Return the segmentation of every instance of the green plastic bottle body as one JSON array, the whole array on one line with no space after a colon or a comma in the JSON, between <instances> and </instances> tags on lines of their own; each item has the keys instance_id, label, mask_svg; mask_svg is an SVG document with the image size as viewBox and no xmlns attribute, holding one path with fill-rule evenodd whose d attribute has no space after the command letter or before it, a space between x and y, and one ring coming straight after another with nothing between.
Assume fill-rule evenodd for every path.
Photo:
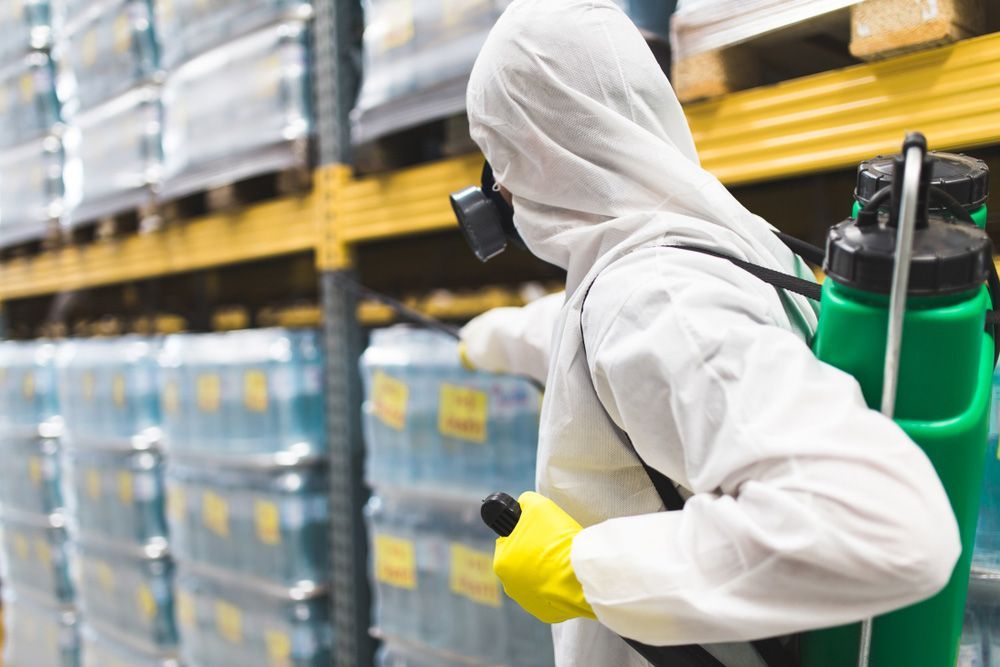
<instances>
[{"instance_id":1,"label":"green plastic bottle body","mask_svg":"<svg viewBox=\"0 0 1000 667\"><path fill-rule=\"evenodd\" d=\"M950 667L957 662L985 457L993 368L993 341L984 331L985 313L991 303L985 287L978 291L944 297L910 298L904 322L895 417L902 428L923 450L936 468L949 497L961 531L962 555L947 586L939 594L923 602L879 617L874 621L871 667ZM855 376L870 408L880 409L888 311L887 297L859 292L829 280L823 286L820 323L814 342L816 357ZM806 633L801 642L803 667L856 667L860 629L859 624Z\"/></svg>"}]
</instances>

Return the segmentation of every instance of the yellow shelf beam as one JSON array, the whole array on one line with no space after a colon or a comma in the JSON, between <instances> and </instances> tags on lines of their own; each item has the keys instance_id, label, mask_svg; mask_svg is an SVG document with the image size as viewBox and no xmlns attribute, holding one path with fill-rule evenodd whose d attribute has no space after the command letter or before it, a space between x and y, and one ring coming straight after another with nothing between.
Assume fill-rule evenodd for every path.
<instances>
[{"instance_id":1,"label":"yellow shelf beam","mask_svg":"<svg viewBox=\"0 0 1000 667\"><path fill-rule=\"evenodd\" d=\"M168 225L162 230L75 247L66 247L33 256L0 263L0 299L4 300L95 287L311 250L317 247L318 231L315 197L311 195L288 197L229 213L212 215L177 224Z\"/></svg>"},{"instance_id":2,"label":"yellow shelf beam","mask_svg":"<svg viewBox=\"0 0 1000 667\"><path fill-rule=\"evenodd\" d=\"M1000 34L993 34L932 50L812 76L730 95L685 107L703 166L729 185L795 176L848 167L877 154L897 151L906 130L921 130L935 149L960 149L1000 142ZM448 193L479 180L482 158L475 154L392 173L347 182L337 197L337 223L341 240L354 243L450 228L455 224L448 202Z\"/></svg>"},{"instance_id":3,"label":"yellow shelf beam","mask_svg":"<svg viewBox=\"0 0 1000 667\"><path fill-rule=\"evenodd\" d=\"M688 106L686 111L704 166L731 185L850 167L866 157L896 150L905 130L923 130L934 149L961 149L1000 142L1000 33L914 54L798 79ZM354 178L344 165L318 169L313 193L249 207L242 212L204 217L150 234L76 248L66 248L0 264L0 299L10 299L134 280L315 249L318 267L329 270L350 265L352 246L360 243L455 228L447 195L479 179L482 157L468 155L381 175Z\"/></svg>"},{"instance_id":4,"label":"yellow shelf beam","mask_svg":"<svg viewBox=\"0 0 1000 667\"><path fill-rule=\"evenodd\" d=\"M347 181L336 197L335 216L338 239L349 244L409 234L433 231L454 227L456 223L448 199L449 193L479 182L483 161L481 155L467 155L461 157L385 174Z\"/></svg>"},{"instance_id":5,"label":"yellow shelf beam","mask_svg":"<svg viewBox=\"0 0 1000 667\"><path fill-rule=\"evenodd\" d=\"M898 151L905 130L921 130L933 149L961 149L1000 142L1000 33L904 56L792 80L774 85L727 95L716 100L690 105L686 110L703 165L729 185L848 167L876 154Z\"/></svg>"}]
</instances>

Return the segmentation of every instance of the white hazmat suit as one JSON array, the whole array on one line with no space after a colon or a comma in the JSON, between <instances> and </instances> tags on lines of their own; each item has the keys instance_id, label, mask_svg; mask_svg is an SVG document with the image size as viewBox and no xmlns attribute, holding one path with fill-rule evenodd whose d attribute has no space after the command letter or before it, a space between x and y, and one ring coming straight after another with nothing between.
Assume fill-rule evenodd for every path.
<instances>
[{"instance_id":1,"label":"white hazmat suit","mask_svg":"<svg viewBox=\"0 0 1000 667\"><path fill-rule=\"evenodd\" d=\"M491 32L471 75L467 101L472 136L494 168L497 181L512 192L516 226L532 253L568 271L565 304L535 307L552 315L529 318L549 333L549 346L529 341L522 359L505 331L525 331L525 318L516 312L471 324L465 332L469 357L493 369L505 362L520 373L549 359L538 447L537 487L585 527L573 542L572 565L601 624L580 618L553 627L559 667L617 667L646 665L614 633L654 645L736 642L857 620L929 597L946 584L960 551L957 526L941 484L927 458L894 423L867 407L854 378L815 359L807 344L817 319L810 302L778 291L722 259L662 246L682 243L706 247L786 273L809 276L808 270L771 232L766 222L744 209L712 175L701 169L681 106L638 31L611 0L514 0ZM666 512L641 465L615 426L627 432L641 458L693 494L682 511ZM742 644L712 649L730 665L759 665Z\"/></svg>"}]
</instances>

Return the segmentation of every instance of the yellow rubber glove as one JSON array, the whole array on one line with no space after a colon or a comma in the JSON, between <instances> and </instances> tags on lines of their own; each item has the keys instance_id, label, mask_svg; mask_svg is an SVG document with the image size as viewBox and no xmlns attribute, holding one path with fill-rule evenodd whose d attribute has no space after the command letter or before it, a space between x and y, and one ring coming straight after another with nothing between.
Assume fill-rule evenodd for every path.
<instances>
[{"instance_id":1,"label":"yellow rubber glove","mask_svg":"<svg viewBox=\"0 0 1000 667\"><path fill-rule=\"evenodd\" d=\"M519 522L510 536L497 538L493 568L508 595L517 602L528 612L545 623L558 623L576 617L596 618L592 609L585 599L582 588L572 568L571 553L573 539L581 531L581 526L550 499L533 492L525 492L517 499L522 509Z\"/></svg>"},{"instance_id":2,"label":"yellow rubber glove","mask_svg":"<svg viewBox=\"0 0 1000 667\"><path fill-rule=\"evenodd\" d=\"M465 341L460 341L458 345L458 352L461 365L468 371L476 371L477 369L468 356L467 347Z\"/></svg>"}]
</instances>

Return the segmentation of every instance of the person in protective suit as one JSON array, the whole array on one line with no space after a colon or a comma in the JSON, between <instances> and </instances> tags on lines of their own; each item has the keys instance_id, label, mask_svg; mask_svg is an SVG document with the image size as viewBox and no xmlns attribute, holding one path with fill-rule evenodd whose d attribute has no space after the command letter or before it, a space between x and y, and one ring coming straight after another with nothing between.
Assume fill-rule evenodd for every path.
<instances>
[{"instance_id":1,"label":"person in protective suit","mask_svg":"<svg viewBox=\"0 0 1000 667\"><path fill-rule=\"evenodd\" d=\"M538 446L537 492L521 496L522 518L510 537L498 539L494 567L510 596L553 628L558 667L619 667L647 665L616 634L654 645L704 644L727 665L761 665L745 641L856 621L928 598L946 585L960 551L957 525L942 486L924 453L890 420L867 407L855 378L817 360L807 345L818 320L810 301L777 291L726 260L669 246L698 246L789 274L812 277L806 265L775 237L767 222L747 211L700 163L684 115L668 81L636 28L612 0L514 0L493 29L473 69L467 97L471 133L513 203L515 228L532 254L567 271L566 292L520 310L488 313L462 331L467 359L484 369L544 375L545 387ZM666 512L639 459L668 477L689 497L682 511Z\"/></svg>"}]
</instances>

